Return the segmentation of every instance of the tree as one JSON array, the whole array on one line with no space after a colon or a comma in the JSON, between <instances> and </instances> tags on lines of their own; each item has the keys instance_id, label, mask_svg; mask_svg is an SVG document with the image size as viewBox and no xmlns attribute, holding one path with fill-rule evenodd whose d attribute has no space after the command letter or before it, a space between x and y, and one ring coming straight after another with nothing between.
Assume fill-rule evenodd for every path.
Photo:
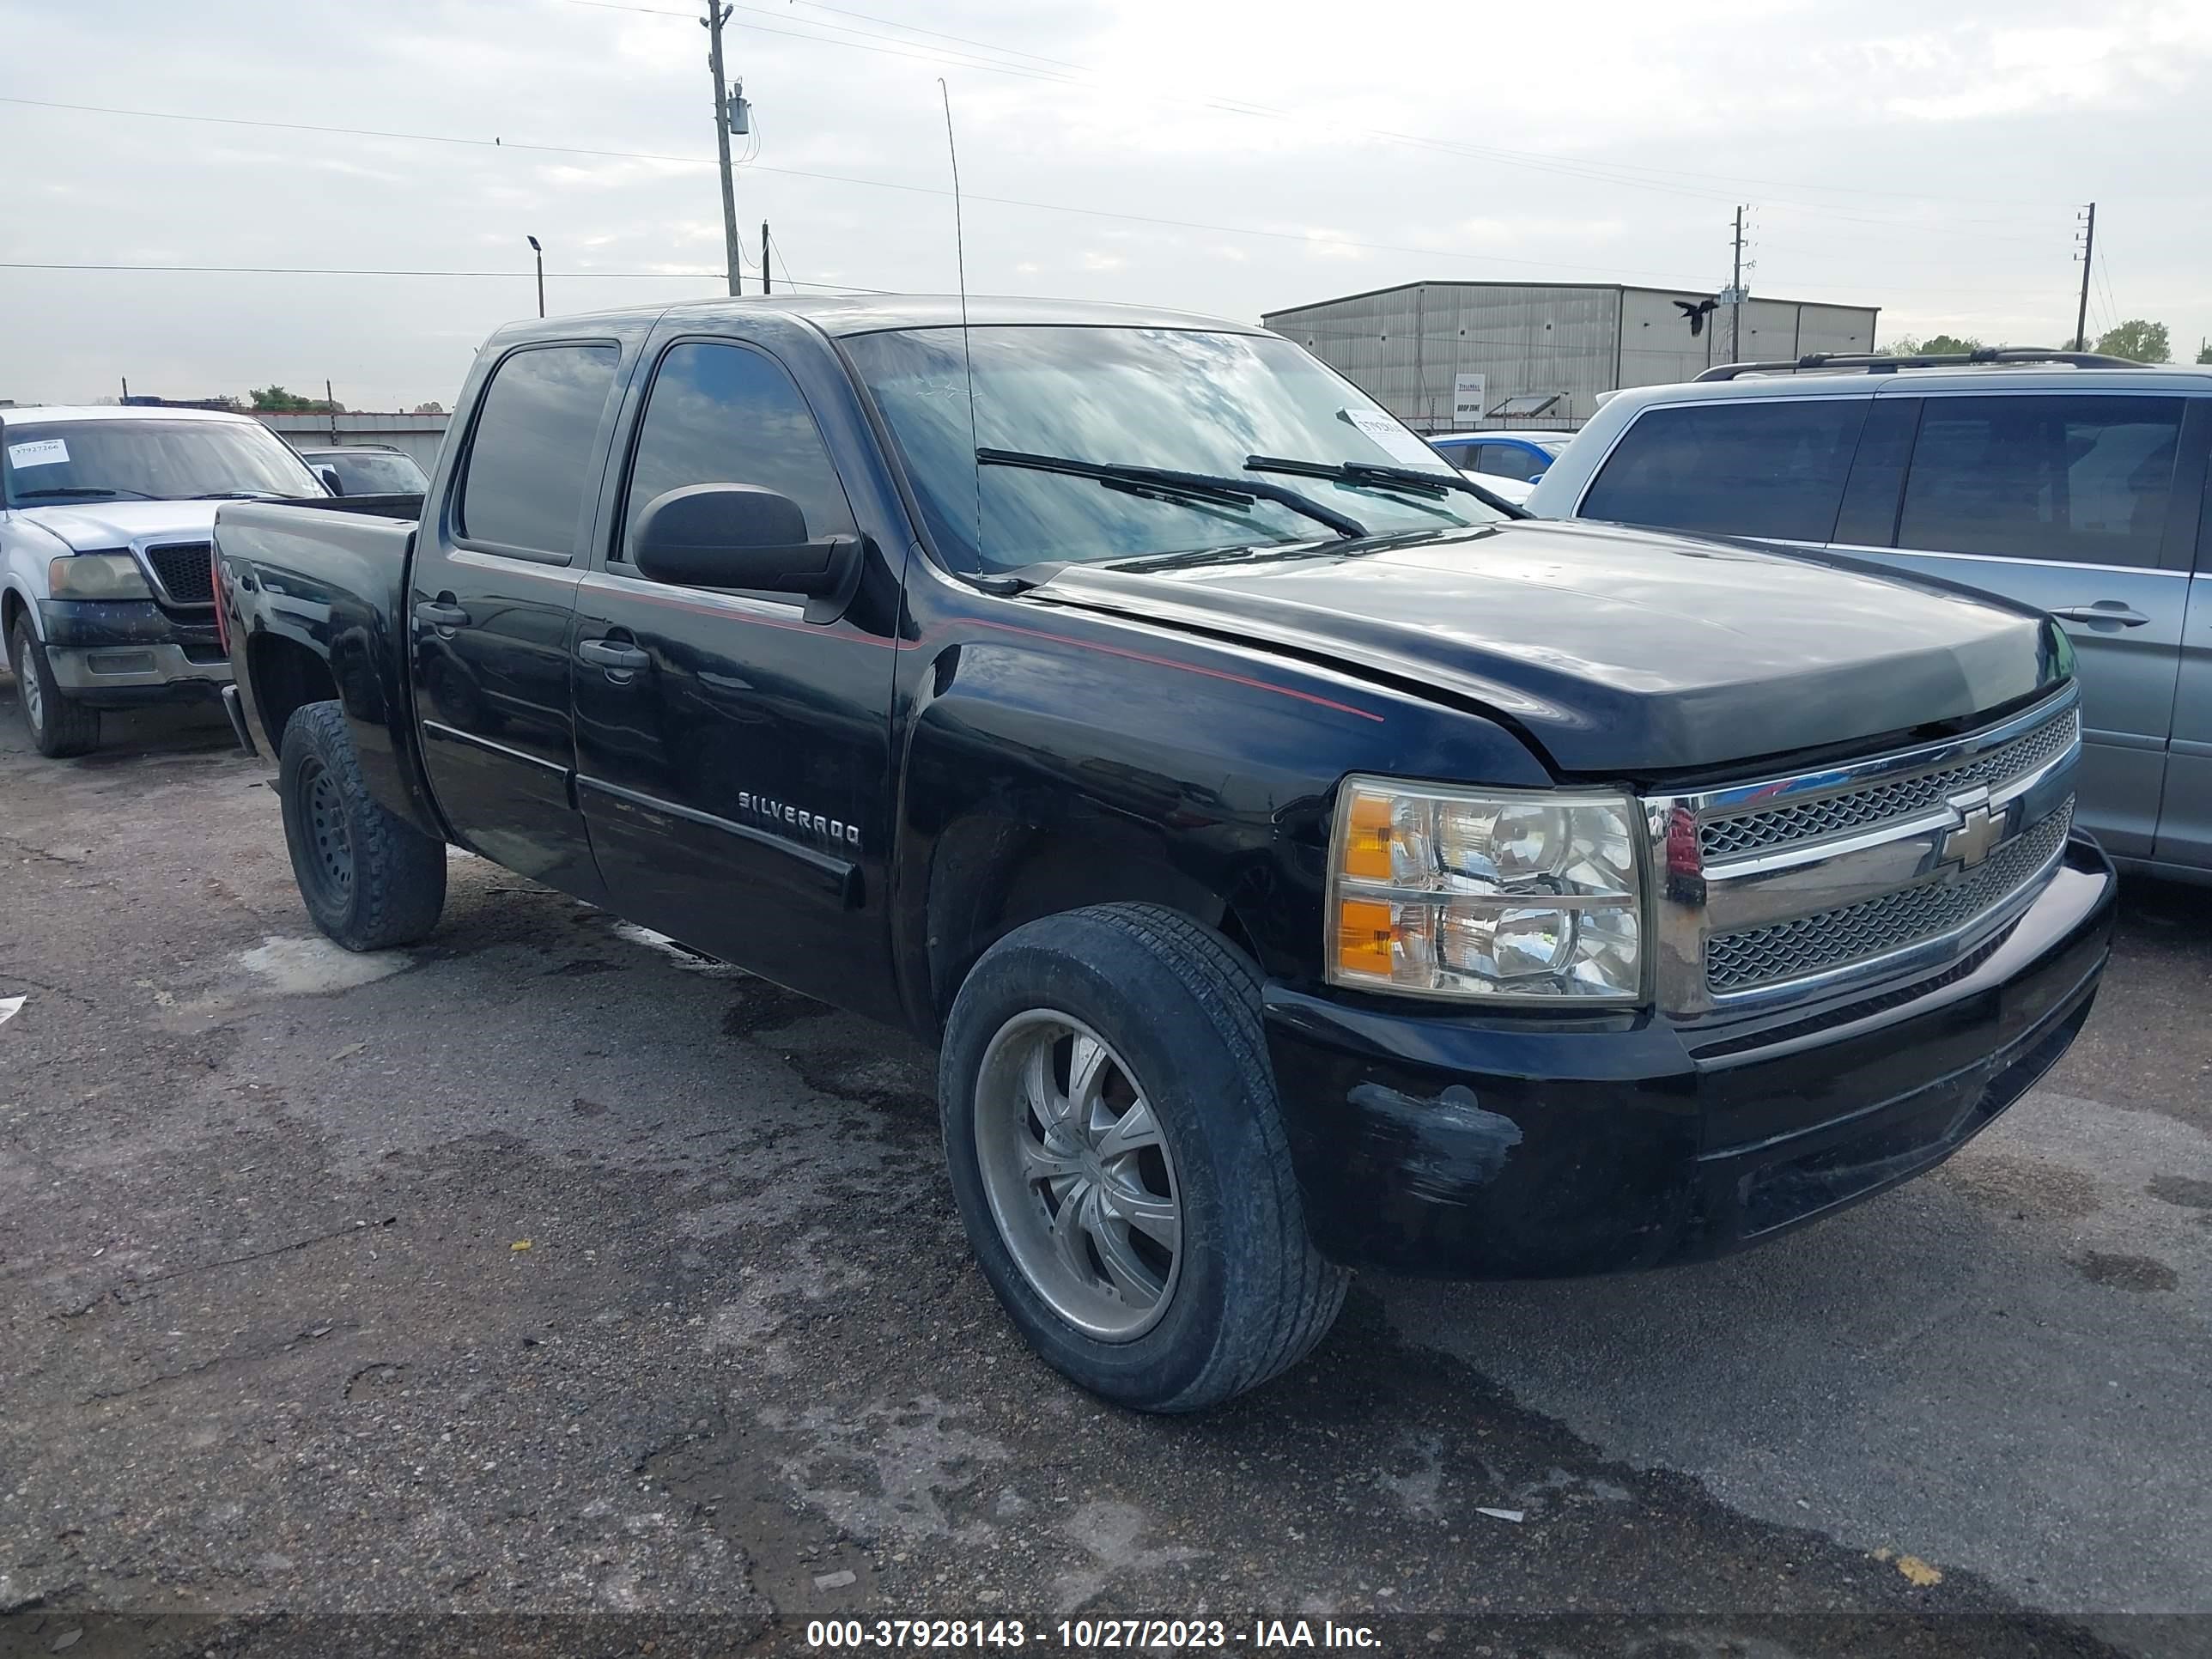
<instances>
[{"instance_id":1,"label":"tree","mask_svg":"<svg viewBox=\"0 0 2212 1659\"><path fill-rule=\"evenodd\" d=\"M2200 345L2200 350L2195 361L2200 365L2212 365L2212 341L2207 341Z\"/></svg>"},{"instance_id":2,"label":"tree","mask_svg":"<svg viewBox=\"0 0 2212 1659\"><path fill-rule=\"evenodd\" d=\"M343 413L344 405L335 402L313 399L290 392L280 385L273 384L266 387L252 389L250 393L253 410L264 412Z\"/></svg>"},{"instance_id":3,"label":"tree","mask_svg":"<svg viewBox=\"0 0 2212 1659\"><path fill-rule=\"evenodd\" d=\"M1922 341L1909 336L1898 337L1887 349L1890 355L1906 356L1929 355L1961 355L1982 349L1982 342L1971 337L1964 337L1939 333Z\"/></svg>"},{"instance_id":4,"label":"tree","mask_svg":"<svg viewBox=\"0 0 2212 1659\"><path fill-rule=\"evenodd\" d=\"M2172 361L2168 325L2138 319L2126 320L2100 336L2094 349L2100 353L2146 363L2165 363Z\"/></svg>"},{"instance_id":5,"label":"tree","mask_svg":"<svg viewBox=\"0 0 2212 1659\"><path fill-rule=\"evenodd\" d=\"M416 404L411 412L420 415L443 415L447 412L442 404L435 401L428 401Z\"/></svg>"}]
</instances>

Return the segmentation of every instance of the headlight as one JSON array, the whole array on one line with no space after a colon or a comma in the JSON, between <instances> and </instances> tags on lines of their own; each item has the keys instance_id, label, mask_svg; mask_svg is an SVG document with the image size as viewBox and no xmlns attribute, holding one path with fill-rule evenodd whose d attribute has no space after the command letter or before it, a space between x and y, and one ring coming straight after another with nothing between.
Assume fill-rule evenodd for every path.
<instances>
[{"instance_id":1,"label":"headlight","mask_svg":"<svg viewBox=\"0 0 2212 1659\"><path fill-rule=\"evenodd\" d=\"M56 599L93 600L151 599L152 593L134 558L127 553L82 554L51 560L48 575L49 593Z\"/></svg>"},{"instance_id":2,"label":"headlight","mask_svg":"<svg viewBox=\"0 0 2212 1659\"><path fill-rule=\"evenodd\" d=\"M1341 987L1473 999L1636 1001L1643 998L1643 909L1634 802L1624 794L1492 792L1353 776L1344 785L1333 836L1327 978Z\"/></svg>"}]
</instances>

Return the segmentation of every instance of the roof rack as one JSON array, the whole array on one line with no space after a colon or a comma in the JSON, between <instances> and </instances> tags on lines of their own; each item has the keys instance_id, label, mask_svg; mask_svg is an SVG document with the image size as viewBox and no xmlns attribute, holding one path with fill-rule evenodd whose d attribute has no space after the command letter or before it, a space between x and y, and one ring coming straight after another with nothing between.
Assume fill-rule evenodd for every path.
<instances>
[{"instance_id":1,"label":"roof rack","mask_svg":"<svg viewBox=\"0 0 2212 1659\"><path fill-rule=\"evenodd\" d=\"M1695 376L1696 381L1724 381L1754 374L1776 374L1812 370L1860 369L1871 374L1893 373L1900 369L2041 363L2060 363L2082 368L2134 368L2144 366L2128 359L2096 353L2034 347L1989 347L1956 354L1928 354L1902 356L1872 354L1813 354L1794 360L1734 363L1712 367Z\"/></svg>"}]
</instances>

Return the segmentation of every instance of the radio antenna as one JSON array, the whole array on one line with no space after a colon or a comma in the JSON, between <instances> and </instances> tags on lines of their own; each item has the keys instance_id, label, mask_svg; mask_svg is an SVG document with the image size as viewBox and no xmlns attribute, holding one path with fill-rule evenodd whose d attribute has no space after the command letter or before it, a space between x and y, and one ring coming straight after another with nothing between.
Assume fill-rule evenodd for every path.
<instances>
[{"instance_id":1,"label":"radio antenna","mask_svg":"<svg viewBox=\"0 0 2212 1659\"><path fill-rule=\"evenodd\" d=\"M956 227L956 258L960 304L963 350L970 427L971 465L974 468L976 556L980 563L983 558L983 520L981 495L981 465L975 453L980 451L964 260L964 228L956 143L947 83L942 76L937 78L943 104L951 173Z\"/></svg>"}]
</instances>

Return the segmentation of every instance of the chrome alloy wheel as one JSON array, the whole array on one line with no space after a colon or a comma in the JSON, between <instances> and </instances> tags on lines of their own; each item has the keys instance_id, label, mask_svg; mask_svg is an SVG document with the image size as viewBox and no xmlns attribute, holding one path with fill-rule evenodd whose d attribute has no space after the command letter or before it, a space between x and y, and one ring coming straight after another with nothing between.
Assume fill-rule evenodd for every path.
<instances>
[{"instance_id":1,"label":"chrome alloy wheel","mask_svg":"<svg viewBox=\"0 0 2212 1659\"><path fill-rule=\"evenodd\" d=\"M981 1180L1001 1238L1028 1284L1063 1318L1091 1336L1111 1342L1132 1341L1153 1327L1164 1313L1176 1285L1182 1247L1181 1212L1171 1151L1139 1084L1119 1054L1084 1023L1056 1012L1034 1008L1009 1019L992 1039L978 1074L973 1125Z\"/></svg>"}]
</instances>

